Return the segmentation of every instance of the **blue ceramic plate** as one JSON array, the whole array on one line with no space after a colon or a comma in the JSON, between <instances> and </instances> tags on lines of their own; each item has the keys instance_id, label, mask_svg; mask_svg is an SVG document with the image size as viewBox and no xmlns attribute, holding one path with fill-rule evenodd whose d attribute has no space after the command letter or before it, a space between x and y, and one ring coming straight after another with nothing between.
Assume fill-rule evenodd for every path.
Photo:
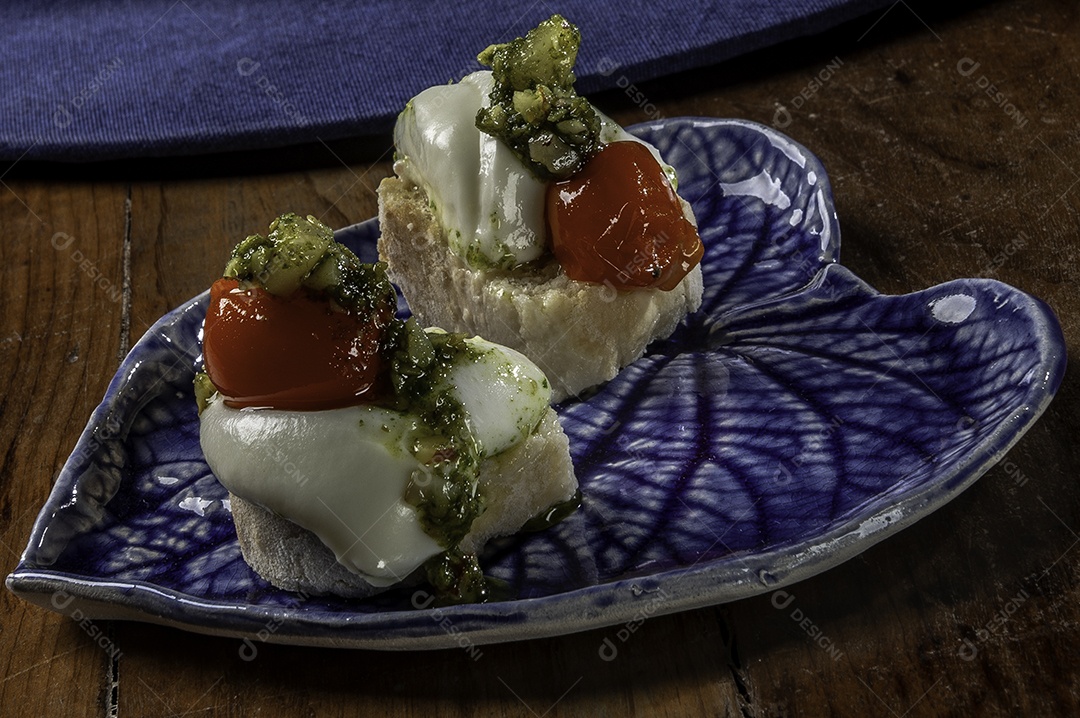
<instances>
[{"instance_id":1,"label":"blue ceramic plate","mask_svg":"<svg viewBox=\"0 0 1080 718\"><path fill-rule=\"evenodd\" d=\"M210 473L200 452L192 383L206 293L164 316L136 345L114 378L37 519L21 562L7 580L8 588L29 601L70 614L151 621L201 632L296 644L404 649L467 645L561 634L737 599L798 581L845 561L946 503L1000 459L1047 406L1062 377L1066 351L1058 323L1044 303L994 280L963 279L904 296L882 296L838 264L839 232L825 170L806 149L768 128L742 121L678 119L635 127L636 133L656 144L679 172L681 194L693 203L706 247L704 304L674 333L586 400L558 407L581 485L584 505L576 514L550 530L497 541L481 557L487 571L510 586L506 602L420 610L424 595L400 589L366 601L306 597L275 590L251 571L241 558L224 490ZM370 221L339 231L339 239L373 260L378 225Z\"/></svg>"}]
</instances>

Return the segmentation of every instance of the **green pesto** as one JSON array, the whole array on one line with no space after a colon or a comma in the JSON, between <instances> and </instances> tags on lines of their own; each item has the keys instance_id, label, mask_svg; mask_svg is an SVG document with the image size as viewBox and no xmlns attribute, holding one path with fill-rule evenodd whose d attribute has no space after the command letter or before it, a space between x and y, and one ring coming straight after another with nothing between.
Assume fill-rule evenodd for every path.
<instances>
[{"instance_id":1,"label":"green pesto","mask_svg":"<svg viewBox=\"0 0 1080 718\"><path fill-rule=\"evenodd\" d=\"M465 342L465 335L423 331L413 318L403 322L398 320L388 333L390 380L398 407L420 416L424 425L415 433L410 451L425 468L415 473L405 492L404 499L415 507L425 532L447 549L453 550L470 529L473 522L483 511L482 497L477 490L481 450L468 425L464 409L445 380L453 365L460 361L474 359L477 351Z\"/></svg>"},{"instance_id":2,"label":"green pesto","mask_svg":"<svg viewBox=\"0 0 1080 718\"><path fill-rule=\"evenodd\" d=\"M475 243L468 244L465 254L465 260L470 267L483 271L499 269L510 269L518 265L516 257L505 243L497 240L495 249L499 252L497 259L492 259Z\"/></svg>"},{"instance_id":3,"label":"green pesto","mask_svg":"<svg viewBox=\"0 0 1080 718\"><path fill-rule=\"evenodd\" d=\"M451 550L432 558L425 565L427 579L436 591L436 600L438 605L446 605L483 602L491 598L491 579L484 576L475 554L468 554L455 550Z\"/></svg>"},{"instance_id":4,"label":"green pesto","mask_svg":"<svg viewBox=\"0 0 1080 718\"><path fill-rule=\"evenodd\" d=\"M478 129L503 141L542 180L563 179L579 171L601 146L601 122L588 101L575 93L573 69L581 39L578 29L559 15L554 15L520 38L504 44L490 46L478 55L479 63L492 68L494 83L490 96L490 106L479 110L476 120Z\"/></svg>"},{"instance_id":5,"label":"green pesto","mask_svg":"<svg viewBox=\"0 0 1080 718\"><path fill-rule=\"evenodd\" d=\"M524 532L535 532L544 530L558 523L575 512L581 506L582 496L579 488L573 496L565 501L559 502L544 510L524 524L520 530Z\"/></svg>"}]
</instances>

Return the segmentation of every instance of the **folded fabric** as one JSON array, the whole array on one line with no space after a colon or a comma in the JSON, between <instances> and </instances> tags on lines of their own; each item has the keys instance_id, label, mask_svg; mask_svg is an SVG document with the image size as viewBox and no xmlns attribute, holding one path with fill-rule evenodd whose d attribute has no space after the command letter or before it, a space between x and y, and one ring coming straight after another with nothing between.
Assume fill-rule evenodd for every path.
<instances>
[{"instance_id":1,"label":"folded fabric","mask_svg":"<svg viewBox=\"0 0 1080 718\"><path fill-rule=\"evenodd\" d=\"M579 26L584 38L577 68L580 89L589 92L635 84L678 71L714 64L741 53L812 33L890 4L888 0L720 0L589 2L582 0L527 5L500 0L433 2L374 0L341 4L301 0L219 3L202 0L149 0L145 2L14 2L6 7L0 86L4 100L4 118L0 125L0 159L93 160L202 153L281 146L387 132L406 101L424 87L453 80L479 68L474 56L488 44L514 38L557 11Z\"/></svg>"}]
</instances>

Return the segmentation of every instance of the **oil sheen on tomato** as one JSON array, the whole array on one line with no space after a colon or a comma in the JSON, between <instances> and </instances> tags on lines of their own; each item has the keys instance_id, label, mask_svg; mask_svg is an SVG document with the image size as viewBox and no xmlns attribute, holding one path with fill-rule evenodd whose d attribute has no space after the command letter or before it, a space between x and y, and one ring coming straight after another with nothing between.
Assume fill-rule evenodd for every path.
<instances>
[{"instance_id":1,"label":"oil sheen on tomato","mask_svg":"<svg viewBox=\"0 0 1080 718\"><path fill-rule=\"evenodd\" d=\"M672 290L701 261L703 247L695 227L684 217L681 205L662 168L646 147L639 143L626 141L608 144L579 172L569 179L548 184L546 208L554 255L570 278L582 281L607 284L618 289L653 288Z\"/></svg>"},{"instance_id":2,"label":"oil sheen on tomato","mask_svg":"<svg viewBox=\"0 0 1080 718\"><path fill-rule=\"evenodd\" d=\"M363 403L374 388L380 365L378 350L383 329L390 317L363 320L338 308L326 298L303 289L288 297L279 297L257 287L242 291L235 279L221 279L213 283L203 339L205 369L214 385L232 407L263 407L287 410L322 410Z\"/></svg>"}]
</instances>

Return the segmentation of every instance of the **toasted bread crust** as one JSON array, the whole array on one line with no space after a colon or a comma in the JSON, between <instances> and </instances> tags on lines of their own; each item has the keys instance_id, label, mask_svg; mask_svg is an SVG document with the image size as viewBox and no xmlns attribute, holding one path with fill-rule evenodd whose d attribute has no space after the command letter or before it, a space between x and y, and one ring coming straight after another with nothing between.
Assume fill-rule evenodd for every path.
<instances>
[{"instance_id":1,"label":"toasted bread crust","mask_svg":"<svg viewBox=\"0 0 1080 718\"><path fill-rule=\"evenodd\" d=\"M253 570L277 588L312 595L336 595L349 598L363 598L385 590L375 587L337 562L333 552L313 533L255 503L230 493L231 509L243 557Z\"/></svg>"}]
</instances>

